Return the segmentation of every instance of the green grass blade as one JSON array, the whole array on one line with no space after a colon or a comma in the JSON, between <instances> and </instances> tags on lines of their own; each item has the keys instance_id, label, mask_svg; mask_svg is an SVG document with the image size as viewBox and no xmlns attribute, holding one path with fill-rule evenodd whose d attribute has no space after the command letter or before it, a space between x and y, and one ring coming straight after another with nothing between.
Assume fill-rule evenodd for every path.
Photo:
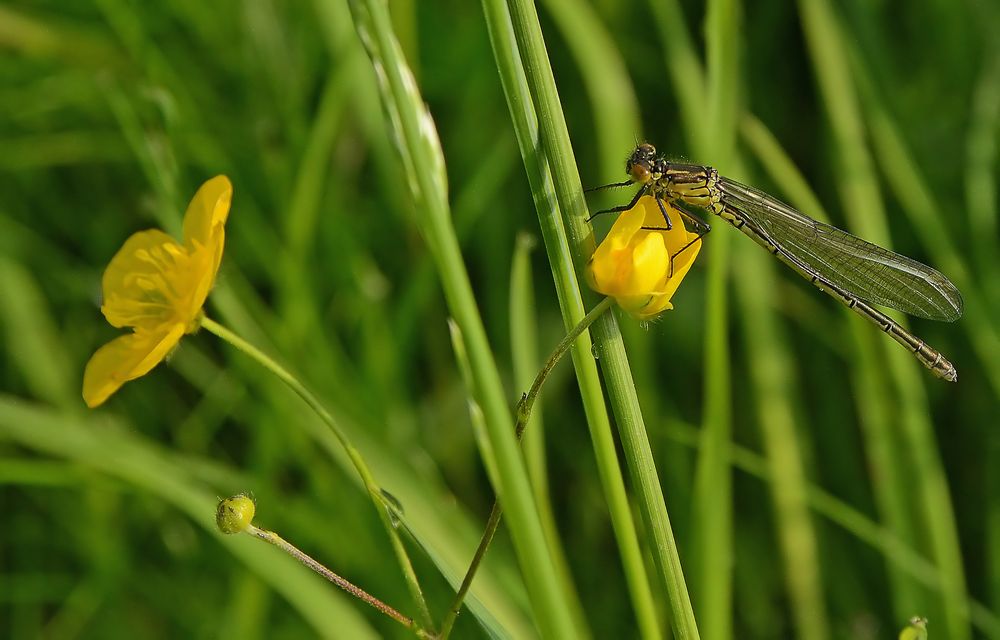
<instances>
[{"instance_id":1,"label":"green grass blade","mask_svg":"<svg viewBox=\"0 0 1000 640\"><path fill-rule=\"evenodd\" d=\"M537 322L533 279L530 258L536 240L528 234L520 234L517 240L511 265L510 294L512 369L515 388L525 390L530 387L541 364L538 348ZM522 440L522 447L537 503L543 515L543 523L547 528L554 526L551 504L549 500L549 490L544 423L541 411L535 411L526 425L526 430Z\"/></svg>"},{"instance_id":2,"label":"green grass blade","mask_svg":"<svg viewBox=\"0 0 1000 640\"><path fill-rule=\"evenodd\" d=\"M901 462L896 452L898 445L890 424L892 408L887 401L889 392L886 383L878 373L879 364L874 337L845 309L841 314L854 340L856 357L859 364L856 375L852 381L861 427L866 443L866 453L874 476L880 479L873 487L879 510L892 532L910 546L916 546L915 526L900 467ZM829 216L799 172L761 122L749 121L743 128L744 140L792 205L821 221L829 221ZM896 615L906 617L916 610L926 610L926 602L916 583L893 566L888 566Z\"/></svg>"},{"instance_id":3,"label":"green grass blade","mask_svg":"<svg viewBox=\"0 0 1000 640\"><path fill-rule=\"evenodd\" d=\"M585 316L586 312L565 228L562 223L549 164L545 155L539 153L539 125L507 6L500 0L488 0L483 4L497 65L534 198L543 237L553 274L565 326L570 330ZM631 599L643 637L658 638L659 627L647 576L618 460L589 334L585 332L573 344L571 353L596 457L600 477L619 549Z\"/></svg>"},{"instance_id":4,"label":"green grass blade","mask_svg":"<svg viewBox=\"0 0 1000 640\"><path fill-rule=\"evenodd\" d=\"M774 261L748 243L736 252L737 271L743 276L738 290L751 378L753 385L759 425L763 435L767 466L771 480L769 487L774 505L777 530L782 553L787 594L792 604L792 613L797 637L804 640L823 640L831 635L824 599L818 543L807 503L807 480L797 425L805 422L798 419L791 400L801 393L794 382L797 376L787 348L788 340L773 311L776 303L773 291L776 278Z\"/></svg>"},{"instance_id":5,"label":"green grass blade","mask_svg":"<svg viewBox=\"0 0 1000 640\"><path fill-rule=\"evenodd\" d=\"M895 535L889 529L875 521L854 507L816 485L806 482L804 486L806 503L813 511L878 551L889 563L921 584L941 593L944 587L944 582L939 571L928 559ZM733 467L768 484L780 483L779 476L775 475L774 465L761 455L733 443L727 453ZM981 602L970 600L973 623L990 637L1000 634L1000 616ZM692 426L671 420L667 430L667 437L691 448L701 447L700 431Z\"/></svg>"},{"instance_id":6,"label":"green grass blade","mask_svg":"<svg viewBox=\"0 0 1000 640\"><path fill-rule=\"evenodd\" d=\"M825 100L838 149L841 196L852 227L869 240L888 247L889 234L880 193L874 178L874 166L865 142L864 127L848 63L850 52L841 40L839 20L825 0L801 0L799 4L803 27L822 95ZM917 508L930 539L934 558L947 580L944 623L948 637L958 640L969 637L968 610L965 597L965 581L952 506L927 410L927 402L920 379L911 357L892 345L886 344L889 374L899 399L902 431L917 487Z\"/></svg>"},{"instance_id":7,"label":"green grass blade","mask_svg":"<svg viewBox=\"0 0 1000 640\"><path fill-rule=\"evenodd\" d=\"M525 390L531 388L542 362L538 347L536 306L530 256L537 241L531 236L522 233L518 238L512 262L510 296L512 370L515 388ZM541 403L536 401L530 419L526 424L521 444L543 526L563 589L568 594L577 628L586 628L586 616L573 582L572 575L559 535L555 513L551 502L546 457L546 441Z\"/></svg>"},{"instance_id":8,"label":"green grass blade","mask_svg":"<svg viewBox=\"0 0 1000 640\"><path fill-rule=\"evenodd\" d=\"M665 53L665 63L680 110L681 122L688 144L692 152L700 154L707 151L710 143L708 128L701 125L704 115L707 83L703 64L694 47L680 3L676 0L650 0L649 2Z\"/></svg>"},{"instance_id":9,"label":"green grass blade","mask_svg":"<svg viewBox=\"0 0 1000 640\"><path fill-rule=\"evenodd\" d=\"M973 250L980 272L995 273L1000 261L1000 250L994 240L1000 233L1000 213L998 209L998 191L996 169L1000 148L997 137L1000 132L1000 47L994 45L989 51L972 98L972 111L966 139L966 160L965 181L970 237L973 242ZM1000 308L1000 281L990 277L985 283L988 295L994 309ZM1000 25L1000 18L988 22L987 29L991 31Z\"/></svg>"},{"instance_id":10,"label":"green grass blade","mask_svg":"<svg viewBox=\"0 0 1000 640\"><path fill-rule=\"evenodd\" d=\"M567 43L583 81L593 113L595 140L601 180L617 179L622 170L622 158L642 130L635 90L630 80L625 62L610 35L601 23L592 6L580 0L544 0L543 6L551 15L563 39Z\"/></svg>"},{"instance_id":11,"label":"green grass blade","mask_svg":"<svg viewBox=\"0 0 1000 640\"><path fill-rule=\"evenodd\" d=\"M538 111L540 141L546 159L551 167L555 193L567 227L563 230L561 220L542 216L543 233L557 279L557 290L561 281L569 282L593 250L594 243L571 147L535 12L528 3L512 1L510 17L531 96L518 97L518 103L533 102ZM634 484L639 492L640 510L653 541L653 559L666 586L676 618L674 622L684 637L696 637L697 632L664 503L635 394L616 323L613 317L607 314L596 322L591 332L595 337L616 415L619 419L619 428ZM564 233L569 245L558 243L558 259L552 256L552 238L561 239ZM574 351L575 363L588 356ZM565 314L566 298L561 295ZM574 309L574 315L581 315L583 311ZM551 209L545 208L542 213L549 214Z\"/></svg>"},{"instance_id":12,"label":"green grass blade","mask_svg":"<svg viewBox=\"0 0 1000 640\"><path fill-rule=\"evenodd\" d=\"M104 418L86 420L68 416L3 395L0 399L0 436L46 455L62 458L90 467L153 495L183 512L197 525L218 539L219 543L291 603L321 637L377 638L378 634L366 623L353 599L334 590L292 559L275 550L267 549L248 537L225 538L215 530L214 511L218 500L216 490L193 481L185 468L172 462L165 452L135 439L130 433L135 429L108 428Z\"/></svg>"},{"instance_id":13,"label":"green grass blade","mask_svg":"<svg viewBox=\"0 0 1000 640\"><path fill-rule=\"evenodd\" d=\"M498 493L503 503L537 621L545 637L570 637L572 626L567 599L559 586L539 518L531 494L530 483L513 434L513 424L494 358L489 346L450 218L443 158L433 124L393 37L385 4L376 0L364 3L352 2L351 9L360 35L380 75L383 103L397 133L399 149L418 211L421 227L435 257L451 312L465 340L478 400L482 409L498 471Z\"/></svg>"},{"instance_id":14,"label":"green grass blade","mask_svg":"<svg viewBox=\"0 0 1000 640\"><path fill-rule=\"evenodd\" d=\"M960 290L965 301L965 313L960 326L966 330L971 343L988 375L994 394L1000 398L1000 361L995 357L1000 347L1000 334L989 313L990 303L982 289L1000 278L1000 262L987 262L990 266L975 274L970 273L966 261L957 248L953 233L942 214L946 209L928 186L930 182L921 170L907 146L899 129L879 97L858 52L852 50L852 69L867 110L875 156L892 192L900 203L914 230L933 258L935 266L949 276Z\"/></svg>"},{"instance_id":15,"label":"green grass blade","mask_svg":"<svg viewBox=\"0 0 1000 640\"><path fill-rule=\"evenodd\" d=\"M707 275L706 326L704 351L705 369L703 412L703 443L697 465L693 497L692 537L696 572L692 579L697 595L695 599L704 637L713 640L725 640L732 636L733 614L732 606L733 520L732 477L725 451L731 437L731 365L730 360L728 283L730 279L729 257L731 231L727 228L712 238ZM735 144L739 81L738 58L740 7L736 1L718 0L708 3L706 14L706 117L701 120L708 132L701 141L706 147L696 151L723 173L733 166Z\"/></svg>"},{"instance_id":16,"label":"green grass blade","mask_svg":"<svg viewBox=\"0 0 1000 640\"><path fill-rule=\"evenodd\" d=\"M69 356L61 339L59 330L37 281L24 266L4 256L0 255L0 310L0 319L6 334L7 352L22 374L26 390L34 396L62 407L77 406L80 400L79 381L70 378Z\"/></svg>"}]
</instances>

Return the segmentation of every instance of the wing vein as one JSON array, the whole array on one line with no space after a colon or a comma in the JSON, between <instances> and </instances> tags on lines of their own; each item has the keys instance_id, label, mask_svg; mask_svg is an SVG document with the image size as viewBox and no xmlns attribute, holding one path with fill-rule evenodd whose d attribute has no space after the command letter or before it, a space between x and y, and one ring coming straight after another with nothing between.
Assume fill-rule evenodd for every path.
<instances>
[{"instance_id":1,"label":"wing vein","mask_svg":"<svg viewBox=\"0 0 1000 640\"><path fill-rule=\"evenodd\" d=\"M953 321L961 317L963 304L959 291L943 274L916 261L868 242L835 227L818 222L763 192L726 178L720 178L723 204L739 211L783 250L826 279L864 301L897 309L908 314L938 320Z\"/></svg>"}]
</instances>

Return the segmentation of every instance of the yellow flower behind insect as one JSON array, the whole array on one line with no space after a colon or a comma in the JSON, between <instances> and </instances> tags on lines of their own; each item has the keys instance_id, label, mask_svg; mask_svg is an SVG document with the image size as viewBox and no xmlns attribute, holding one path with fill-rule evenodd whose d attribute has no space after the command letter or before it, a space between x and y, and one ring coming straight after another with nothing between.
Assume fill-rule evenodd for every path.
<instances>
[{"instance_id":1,"label":"yellow flower behind insect","mask_svg":"<svg viewBox=\"0 0 1000 640\"><path fill-rule=\"evenodd\" d=\"M104 301L101 310L108 322L118 328L131 328L132 332L114 339L97 350L86 365L83 383L83 398L91 409L101 404L123 384L147 373L169 354L184 334L196 332L202 316L202 308L215 279L221 261L225 240L224 224L228 216L232 195L232 185L227 177L220 175L209 180L200 187L188 207L183 224L183 245L161 230L152 229L133 234L113 258L104 273L102 283Z\"/></svg>"},{"instance_id":2,"label":"yellow flower behind insect","mask_svg":"<svg viewBox=\"0 0 1000 640\"><path fill-rule=\"evenodd\" d=\"M603 241L597 248L587 266L586 275L590 286L600 293L613 297L626 312L641 320L649 319L673 307L670 301L700 251L701 243L696 234L687 231L682 223L680 213L665 204L673 222L671 231L663 229L665 222L654 197L645 196L631 209L621 214ZM674 256L671 274L670 256Z\"/></svg>"}]
</instances>

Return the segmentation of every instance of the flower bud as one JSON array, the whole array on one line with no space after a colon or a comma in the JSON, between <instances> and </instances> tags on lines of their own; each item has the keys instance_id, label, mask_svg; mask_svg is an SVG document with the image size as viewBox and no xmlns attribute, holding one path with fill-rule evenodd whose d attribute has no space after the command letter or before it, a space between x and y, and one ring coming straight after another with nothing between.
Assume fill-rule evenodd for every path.
<instances>
[{"instance_id":1,"label":"flower bud","mask_svg":"<svg viewBox=\"0 0 1000 640\"><path fill-rule=\"evenodd\" d=\"M670 300L700 251L701 243L697 235L686 230L679 212L664 203L672 222L672 229L668 231L660 208L653 197L645 196L631 209L621 214L604 240L596 249L586 269L587 282L594 290L614 298L621 308L634 317L643 320L650 319L673 307Z\"/></svg>"},{"instance_id":2,"label":"flower bud","mask_svg":"<svg viewBox=\"0 0 1000 640\"><path fill-rule=\"evenodd\" d=\"M239 494L220 501L217 508L216 517L216 523L219 530L226 534L234 534L245 530L251 523L255 513L255 501L246 494Z\"/></svg>"},{"instance_id":3,"label":"flower bud","mask_svg":"<svg viewBox=\"0 0 1000 640\"><path fill-rule=\"evenodd\" d=\"M927 619L919 616L911 618L908 625L899 633L899 640L927 640L928 636L927 628Z\"/></svg>"}]
</instances>

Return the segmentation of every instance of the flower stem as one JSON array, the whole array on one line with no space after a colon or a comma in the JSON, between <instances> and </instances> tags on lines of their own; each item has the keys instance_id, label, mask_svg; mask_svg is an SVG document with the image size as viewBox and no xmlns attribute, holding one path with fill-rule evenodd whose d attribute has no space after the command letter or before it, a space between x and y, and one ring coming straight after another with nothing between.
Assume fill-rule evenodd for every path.
<instances>
[{"instance_id":1,"label":"flower stem","mask_svg":"<svg viewBox=\"0 0 1000 640\"><path fill-rule=\"evenodd\" d=\"M582 332L589 328L597 318L601 316L614 302L613 297L605 297L563 338L553 351L539 372L529 390L522 398L517 409L516 437L520 440L529 418L535 401L542 386L555 366L572 345Z\"/></svg>"},{"instance_id":2,"label":"flower stem","mask_svg":"<svg viewBox=\"0 0 1000 640\"><path fill-rule=\"evenodd\" d=\"M272 531L258 528L250 524L245 528L246 532L282 550L312 570L344 590L415 632L419 638L431 638L435 636L429 634L411 619L364 590L334 572Z\"/></svg>"},{"instance_id":3,"label":"flower stem","mask_svg":"<svg viewBox=\"0 0 1000 640\"><path fill-rule=\"evenodd\" d=\"M359 475L384 525L412 596L419 609L422 625L428 629L433 629L433 622L411 561L388 511L380 488L375 481L372 473L360 453L350 442L334 418L313 393L300 381L279 363L259 349L225 327L207 317L202 317L201 326L208 331L227 342L253 359L285 383L314 411L333 433L343 447Z\"/></svg>"},{"instance_id":4,"label":"flower stem","mask_svg":"<svg viewBox=\"0 0 1000 640\"><path fill-rule=\"evenodd\" d=\"M530 419L533 407L541 388L554 368L580 335L613 304L614 298L606 297L591 310L557 345L537 375L528 391L522 397L517 406L516 415L515 433L519 443ZM486 527L464 578L442 623L440 640L448 638L471 584L501 521L503 509L498 499L495 499Z\"/></svg>"}]
</instances>

